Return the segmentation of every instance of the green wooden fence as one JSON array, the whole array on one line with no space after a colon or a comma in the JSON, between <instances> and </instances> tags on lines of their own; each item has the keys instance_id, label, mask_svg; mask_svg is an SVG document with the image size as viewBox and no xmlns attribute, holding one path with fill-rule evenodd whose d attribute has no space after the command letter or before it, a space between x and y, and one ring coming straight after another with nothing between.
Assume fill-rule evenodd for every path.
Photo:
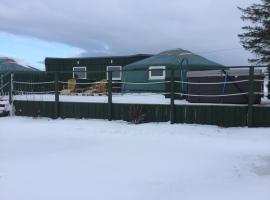
<instances>
[{"instance_id":1,"label":"green wooden fence","mask_svg":"<svg viewBox=\"0 0 270 200\"><path fill-rule=\"evenodd\" d=\"M249 104L247 105L226 105L222 104L218 105L203 104L175 105L174 101L176 88L174 82L174 71L171 69L171 78L168 86L169 90L169 94L171 101L170 105L142 104L126 104L112 103L112 71L108 71L109 78L108 91L108 103L90 103L68 102L59 102L59 80L61 80L58 72L55 72L49 76L41 75L38 78L43 80L45 78L50 80L54 79L55 101L53 102L39 101L15 101L14 103L16 111L16 115L25 116L59 118L90 118L97 119L120 120L131 121L131 113L139 110L140 114L144 116L144 122L164 122L179 123L216 125L224 127L239 127L243 126L256 127L270 127L270 107L261 105L259 106L254 104L254 67L250 67L249 96L248 94Z\"/></svg>"},{"instance_id":2,"label":"green wooden fence","mask_svg":"<svg viewBox=\"0 0 270 200\"><path fill-rule=\"evenodd\" d=\"M174 123L200 124L215 125L225 127L240 127L247 126L247 118L248 106L240 105L174 105L174 116L175 114ZM130 114L134 108L139 110L144 116L144 122L169 122L171 119L171 105L134 104L127 104L113 103L112 105L111 120L118 120L131 121ZM108 119L108 103L90 103L68 102L59 102L58 109L59 118L75 118L82 119L80 118L93 119ZM41 101L14 101L17 116L47 117L51 118L55 118L55 102ZM270 107L264 106L253 106L253 121L252 126L257 127L270 127Z\"/></svg>"}]
</instances>

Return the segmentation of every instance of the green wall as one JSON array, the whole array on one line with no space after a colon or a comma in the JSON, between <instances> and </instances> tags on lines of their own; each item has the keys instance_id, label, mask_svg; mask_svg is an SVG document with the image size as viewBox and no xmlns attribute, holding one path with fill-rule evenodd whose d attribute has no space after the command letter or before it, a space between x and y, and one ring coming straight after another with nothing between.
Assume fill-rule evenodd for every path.
<instances>
[{"instance_id":1,"label":"green wall","mask_svg":"<svg viewBox=\"0 0 270 200\"><path fill-rule=\"evenodd\" d=\"M60 79L64 79L65 80L69 79L73 77L73 75L71 71L73 71L73 67L77 67L79 66L86 67L88 72L87 77L88 81L94 81L104 79L106 79L106 70L107 66L124 66L131 63L150 57L150 55L149 55L137 54L139 55L127 56L121 56L105 57L101 57L79 58L47 58L45 59L45 63L46 71L48 72L61 71L60 75Z\"/></svg>"},{"instance_id":2,"label":"green wall","mask_svg":"<svg viewBox=\"0 0 270 200\"><path fill-rule=\"evenodd\" d=\"M122 80L125 82L142 83L161 82L166 81L170 81L171 77L171 69L174 69L174 76L176 81L180 81L180 70L178 66L168 66L167 64L165 71L165 80L149 80L149 67L137 69L130 69L126 71L123 72L123 75ZM168 83L159 83L155 84L123 84L122 89L123 92L137 92L135 91L141 92L145 91L145 92L149 91L150 92L168 92L170 87ZM180 84L176 84L175 91L176 92L180 92Z\"/></svg>"}]
</instances>

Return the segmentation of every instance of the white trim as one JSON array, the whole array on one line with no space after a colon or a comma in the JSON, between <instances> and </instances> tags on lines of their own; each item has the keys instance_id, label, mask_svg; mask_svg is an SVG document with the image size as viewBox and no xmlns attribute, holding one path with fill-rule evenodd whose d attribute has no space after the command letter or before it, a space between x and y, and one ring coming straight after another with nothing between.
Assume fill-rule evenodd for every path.
<instances>
[{"instance_id":1,"label":"white trim","mask_svg":"<svg viewBox=\"0 0 270 200\"><path fill-rule=\"evenodd\" d=\"M76 66L78 67L73 67L73 79L75 78L75 72L74 71L77 71L75 70L80 68L81 70L83 67L84 71L83 71L78 71L83 73L84 72L84 76L83 78L77 78L80 79L87 79L87 72L86 67L80 66Z\"/></svg>"},{"instance_id":2,"label":"white trim","mask_svg":"<svg viewBox=\"0 0 270 200\"><path fill-rule=\"evenodd\" d=\"M166 69L165 71L166 67L164 66L150 66L149 69L149 80L164 80L166 75ZM154 69L162 69L163 71L163 75L161 76L152 76L151 71L152 70Z\"/></svg>"},{"instance_id":3,"label":"white trim","mask_svg":"<svg viewBox=\"0 0 270 200\"><path fill-rule=\"evenodd\" d=\"M108 81L108 72L110 67L116 67L120 68L120 77L114 77L116 78L112 77L112 80L121 80L122 78L122 66L107 66L106 69L106 77Z\"/></svg>"}]
</instances>

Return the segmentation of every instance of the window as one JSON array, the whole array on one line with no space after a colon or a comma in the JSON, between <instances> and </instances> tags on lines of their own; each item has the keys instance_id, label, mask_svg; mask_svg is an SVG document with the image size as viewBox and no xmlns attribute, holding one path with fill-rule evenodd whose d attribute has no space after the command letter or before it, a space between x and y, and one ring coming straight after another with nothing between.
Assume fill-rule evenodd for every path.
<instances>
[{"instance_id":1,"label":"window","mask_svg":"<svg viewBox=\"0 0 270 200\"><path fill-rule=\"evenodd\" d=\"M86 67L73 67L73 78L76 79L85 79L87 78L87 74Z\"/></svg>"},{"instance_id":2,"label":"window","mask_svg":"<svg viewBox=\"0 0 270 200\"><path fill-rule=\"evenodd\" d=\"M149 80L161 80L165 79L165 66L151 66L153 67L149 67Z\"/></svg>"},{"instance_id":3,"label":"window","mask_svg":"<svg viewBox=\"0 0 270 200\"><path fill-rule=\"evenodd\" d=\"M122 74L122 67L120 66L107 66L107 81L108 79L108 71L112 71L112 80L121 80Z\"/></svg>"}]
</instances>

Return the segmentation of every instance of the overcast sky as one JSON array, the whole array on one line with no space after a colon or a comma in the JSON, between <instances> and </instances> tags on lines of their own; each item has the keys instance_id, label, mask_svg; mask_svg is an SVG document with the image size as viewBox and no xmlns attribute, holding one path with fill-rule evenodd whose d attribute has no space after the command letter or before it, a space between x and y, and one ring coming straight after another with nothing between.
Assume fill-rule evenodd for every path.
<instances>
[{"instance_id":1,"label":"overcast sky","mask_svg":"<svg viewBox=\"0 0 270 200\"><path fill-rule=\"evenodd\" d=\"M125 55L141 53L149 53L154 54L168 49L181 48L194 52L225 65L248 65L247 59L252 56L241 47L237 34L242 32L241 27L245 24L240 20L241 13L236 6L246 7L260 0L78 0L74 1L62 0L0 0L0 55L17 57L36 64L42 62L46 56L60 57L79 56L116 55Z\"/></svg>"}]
</instances>

